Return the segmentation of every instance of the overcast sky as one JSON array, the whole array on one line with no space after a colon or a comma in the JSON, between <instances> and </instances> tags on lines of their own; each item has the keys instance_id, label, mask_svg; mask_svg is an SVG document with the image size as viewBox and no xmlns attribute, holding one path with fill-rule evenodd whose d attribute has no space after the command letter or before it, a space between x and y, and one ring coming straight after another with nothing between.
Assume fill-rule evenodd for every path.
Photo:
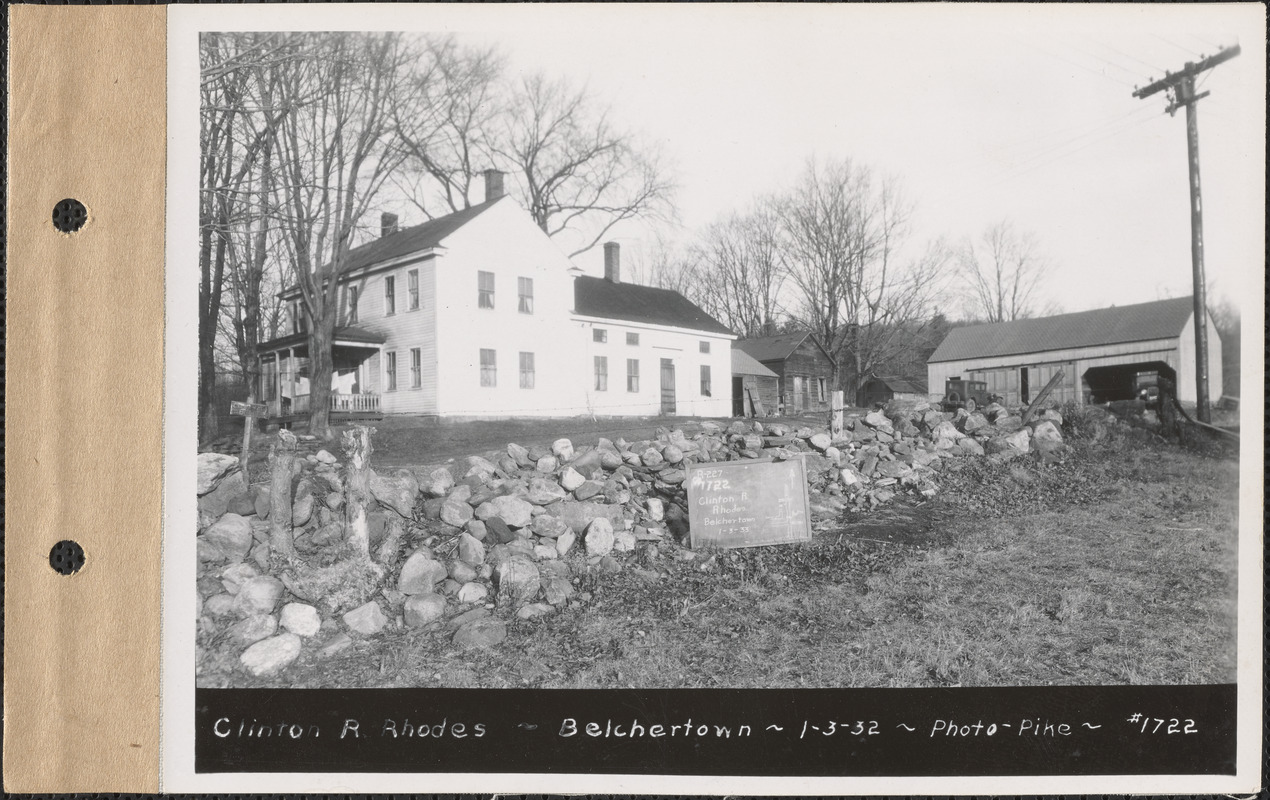
<instances>
[{"instance_id":1,"label":"overcast sky","mask_svg":"<svg viewBox=\"0 0 1270 800\"><path fill-rule=\"evenodd\" d=\"M266 25L258 15L242 27L408 29L455 33L468 40L501 44L513 69L568 75L611 102L616 119L660 145L677 172L680 236L793 181L809 156L845 157L900 176L917 209L917 236L961 239L1002 218L1036 234L1055 268L1042 290L1046 299L1069 311L1191 294L1185 114L1167 115L1164 93L1140 101L1132 90L1225 46L1241 44L1243 54L1205 74L1199 88L1212 93L1199 104L1206 260L1212 291L1240 300L1242 275L1261 274L1264 234L1264 5L984 5L880 5L611 6L359 7L343 18L311 6L277 9ZM636 258L653 233L644 225L626 225L614 237ZM599 248L576 259L589 273L601 273Z\"/></svg>"}]
</instances>

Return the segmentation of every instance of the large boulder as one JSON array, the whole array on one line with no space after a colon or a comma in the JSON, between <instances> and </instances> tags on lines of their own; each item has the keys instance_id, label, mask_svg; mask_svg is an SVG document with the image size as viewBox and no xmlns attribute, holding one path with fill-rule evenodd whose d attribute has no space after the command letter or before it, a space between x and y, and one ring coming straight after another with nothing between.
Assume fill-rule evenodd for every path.
<instances>
[{"instance_id":1,"label":"large boulder","mask_svg":"<svg viewBox=\"0 0 1270 800\"><path fill-rule=\"evenodd\" d=\"M280 580L274 577L265 575L256 577L246 581L241 585L235 596L234 605L234 611L240 616L245 617L257 614L271 614L281 598L284 591L284 585Z\"/></svg>"},{"instance_id":2,"label":"large boulder","mask_svg":"<svg viewBox=\"0 0 1270 800\"><path fill-rule=\"evenodd\" d=\"M239 459L233 456L216 453L200 453L197 457L197 494L201 496L211 492L228 472L238 466Z\"/></svg>"},{"instance_id":3,"label":"large boulder","mask_svg":"<svg viewBox=\"0 0 1270 800\"><path fill-rule=\"evenodd\" d=\"M1020 455L1027 454L1030 449L1029 444L1030 432L1026 427L1009 434L994 437L988 440L985 446L986 453L993 455L1001 455L1008 459Z\"/></svg>"},{"instance_id":4,"label":"large boulder","mask_svg":"<svg viewBox=\"0 0 1270 800\"><path fill-rule=\"evenodd\" d=\"M1052 420L1046 419L1033 426L1031 441L1031 445L1043 453L1051 452L1063 445L1063 438L1059 429Z\"/></svg>"},{"instance_id":5,"label":"large boulder","mask_svg":"<svg viewBox=\"0 0 1270 800\"><path fill-rule=\"evenodd\" d=\"M608 520L615 526L621 525L624 514L622 506L590 502L574 502L563 504L560 509L560 517L564 524L575 531L584 531L593 520L601 517Z\"/></svg>"},{"instance_id":6,"label":"large boulder","mask_svg":"<svg viewBox=\"0 0 1270 800\"><path fill-rule=\"evenodd\" d=\"M420 490L427 496L431 498L438 498L445 497L455 485L454 478L447 468L437 468L430 472L426 478L419 482Z\"/></svg>"},{"instance_id":7,"label":"large boulder","mask_svg":"<svg viewBox=\"0 0 1270 800\"><path fill-rule=\"evenodd\" d=\"M419 489L417 480L412 472L402 469L390 476L372 475L370 482L371 493L380 504L393 510L402 517L411 518Z\"/></svg>"},{"instance_id":8,"label":"large boulder","mask_svg":"<svg viewBox=\"0 0 1270 800\"><path fill-rule=\"evenodd\" d=\"M232 505L234 511L245 516L256 512L254 503L250 502L250 491L241 471L235 471L221 478L213 489L198 498L198 508L199 516L210 524L230 510ZM248 499L245 507L241 507L241 500L244 496Z\"/></svg>"}]
</instances>

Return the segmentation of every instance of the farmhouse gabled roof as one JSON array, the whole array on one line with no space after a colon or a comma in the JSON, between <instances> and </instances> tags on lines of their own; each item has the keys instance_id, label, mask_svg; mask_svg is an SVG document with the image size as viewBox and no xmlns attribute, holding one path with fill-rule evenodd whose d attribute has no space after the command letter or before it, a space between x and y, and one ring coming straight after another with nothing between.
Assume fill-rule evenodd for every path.
<instances>
[{"instance_id":1,"label":"farmhouse gabled roof","mask_svg":"<svg viewBox=\"0 0 1270 800\"><path fill-rule=\"evenodd\" d=\"M444 216L380 237L349 251L345 275L363 268L438 246L442 241L502 198L496 198Z\"/></svg>"},{"instance_id":2,"label":"farmhouse gabled roof","mask_svg":"<svg viewBox=\"0 0 1270 800\"><path fill-rule=\"evenodd\" d=\"M381 263L440 246L442 241L503 198L496 198L432 220L382 236L350 250L340 280L342 282L360 271ZM279 296L286 299L299 295L299 285L293 284L280 292Z\"/></svg>"},{"instance_id":3,"label":"farmhouse gabled roof","mask_svg":"<svg viewBox=\"0 0 1270 800\"><path fill-rule=\"evenodd\" d=\"M808 337L833 361L831 356L810 332L803 331L776 335L772 336L751 338L737 341L734 345L761 362L787 359Z\"/></svg>"},{"instance_id":4,"label":"farmhouse gabled roof","mask_svg":"<svg viewBox=\"0 0 1270 800\"><path fill-rule=\"evenodd\" d=\"M945 338L929 359L929 363L1030 353L1173 338L1181 334L1193 312L1192 298L1188 296L1158 301L1038 318L954 328Z\"/></svg>"},{"instance_id":5,"label":"farmhouse gabled roof","mask_svg":"<svg viewBox=\"0 0 1270 800\"><path fill-rule=\"evenodd\" d=\"M777 378L777 374L761 364L747 353L733 346L731 350L731 372L735 375L751 375L765 377Z\"/></svg>"},{"instance_id":6,"label":"farmhouse gabled roof","mask_svg":"<svg viewBox=\"0 0 1270 800\"><path fill-rule=\"evenodd\" d=\"M586 316L670 326L726 335L735 335L731 330L676 291L627 283L616 283L606 279L588 276L579 276L574 279L575 313Z\"/></svg>"}]
</instances>

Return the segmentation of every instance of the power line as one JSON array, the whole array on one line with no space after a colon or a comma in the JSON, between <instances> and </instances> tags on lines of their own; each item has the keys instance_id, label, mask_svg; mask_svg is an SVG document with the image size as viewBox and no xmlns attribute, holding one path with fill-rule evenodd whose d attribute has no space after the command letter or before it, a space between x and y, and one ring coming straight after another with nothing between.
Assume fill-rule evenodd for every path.
<instances>
[{"instance_id":1,"label":"power line","mask_svg":"<svg viewBox=\"0 0 1270 800\"><path fill-rule=\"evenodd\" d=\"M1123 51L1107 43L1103 42L1103 46L1122 56L1138 63L1157 73L1163 71L1158 67L1139 58Z\"/></svg>"},{"instance_id":2,"label":"power line","mask_svg":"<svg viewBox=\"0 0 1270 800\"><path fill-rule=\"evenodd\" d=\"M1132 84L1107 74L1107 73L1093 68L1041 47L1034 45L1030 45L1041 52L1084 70L1100 76L1119 84L1126 86L1132 86Z\"/></svg>"},{"instance_id":3,"label":"power line","mask_svg":"<svg viewBox=\"0 0 1270 800\"><path fill-rule=\"evenodd\" d=\"M1151 33L1153 37L1177 49L1196 57L1201 57L1201 54L1195 51L1178 44L1157 34Z\"/></svg>"}]
</instances>

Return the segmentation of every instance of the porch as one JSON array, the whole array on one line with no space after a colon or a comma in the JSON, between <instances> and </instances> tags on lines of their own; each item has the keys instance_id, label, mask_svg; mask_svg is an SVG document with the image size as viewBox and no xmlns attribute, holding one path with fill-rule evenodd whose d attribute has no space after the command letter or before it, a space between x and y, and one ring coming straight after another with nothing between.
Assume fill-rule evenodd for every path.
<instances>
[{"instance_id":1,"label":"porch","mask_svg":"<svg viewBox=\"0 0 1270 800\"><path fill-rule=\"evenodd\" d=\"M380 395L377 391L377 358L385 338L382 334L357 328L340 327L335 330L329 408L331 421L344 421L382 418ZM268 418L284 423L306 418L310 414L312 387L307 333L300 332L260 345L262 373L258 393L267 408Z\"/></svg>"}]
</instances>

